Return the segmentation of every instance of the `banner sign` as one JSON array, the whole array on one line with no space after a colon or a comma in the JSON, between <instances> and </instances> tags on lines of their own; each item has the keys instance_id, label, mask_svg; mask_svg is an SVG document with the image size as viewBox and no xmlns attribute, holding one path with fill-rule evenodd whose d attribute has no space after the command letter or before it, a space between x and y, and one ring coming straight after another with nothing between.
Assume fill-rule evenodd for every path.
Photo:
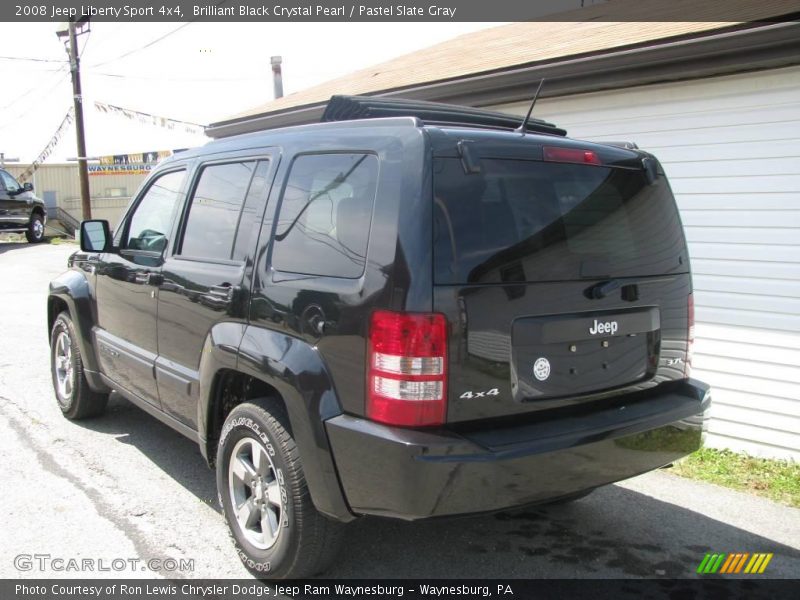
<instances>
[{"instance_id":1,"label":"banner sign","mask_svg":"<svg viewBox=\"0 0 800 600\"><path fill-rule=\"evenodd\" d=\"M59 143L65 132L71 124L74 118L74 108L71 107L68 111L58 128L48 143L39 155L25 171L17 178L20 183L24 183L37 171L39 167L50 155Z\"/></svg>"},{"instance_id":2,"label":"banner sign","mask_svg":"<svg viewBox=\"0 0 800 600\"><path fill-rule=\"evenodd\" d=\"M183 132L195 135L204 135L205 125L182 121L125 108L97 101L95 101L94 106L97 111L124 117L130 120L135 120L140 123L146 125L150 125Z\"/></svg>"},{"instance_id":3,"label":"banner sign","mask_svg":"<svg viewBox=\"0 0 800 600\"><path fill-rule=\"evenodd\" d=\"M164 151L154 151L138 153L133 153L102 156L99 159L99 164L88 165L89 175L136 175L147 174L154 168L157 163L173 154L169 149Z\"/></svg>"},{"instance_id":4,"label":"banner sign","mask_svg":"<svg viewBox=\"0 0 800 600\"><path fill-rule=\"evenodd\" d=\"M141 164L111 165L93 164L86 165L90 176L103 175L147 175L155 165Z\"/></svg>"},{"instance_id":5,"label":"banner sign","mask_svg":"<svg viewBox=\"0 0 800 600\"><path fill-rule=\"evenodd\" d=\"M157 163L173 154L169 149L164 151L156 151L137 153L120 154L100 157L99 161L101 165L138 165L147 164L152 165Z\"/></svg>"}]
</instances>

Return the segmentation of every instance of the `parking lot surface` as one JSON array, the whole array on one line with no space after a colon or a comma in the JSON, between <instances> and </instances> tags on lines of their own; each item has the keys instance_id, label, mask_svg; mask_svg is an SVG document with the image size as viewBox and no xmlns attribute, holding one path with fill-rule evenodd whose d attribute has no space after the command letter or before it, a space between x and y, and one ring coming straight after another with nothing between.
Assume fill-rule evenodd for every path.
<instances>
[{"instance_id":1,"label":"parking lot surface","mask_svg":"<svg viewBox=\"0 0 800 600\"><path fill-rule=\"evenodd\" d=\"M217 501L213 472L207 468L195 444L123 400L113 397L105 416L84 422L69 422L60 415L51 389L45 307L48 280L64 270L73 245L32 245L0 242L0 454L2 458L3 534L0 538L0 577L154 576L219 578L248 577L232 547ZM354 523L338 563L326 575L330 577L452 577L456 578L561 577L692 577L706 552L774 552L766 574L773 577L797 577L800 572L800 510L781 506L764 499L681 478L662 470L602 489L571 505L538 508L519 513L413 523L367 518ZM39 555L93 560L94 572L64 571L17 557ZM145 560L193 562L192 568L143 570Z\"/></svg>"}]
</instances>

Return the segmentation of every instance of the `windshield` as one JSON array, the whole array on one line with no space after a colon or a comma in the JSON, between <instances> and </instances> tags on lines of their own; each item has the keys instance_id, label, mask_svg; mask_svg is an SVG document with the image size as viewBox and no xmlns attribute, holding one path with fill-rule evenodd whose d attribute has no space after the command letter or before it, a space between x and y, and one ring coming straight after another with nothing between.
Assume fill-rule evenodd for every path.
<instances>
[{"instance_id":1,"label":"windshield","mask_svg":"<svg viewBox=\"0 0 800 600\"><path fill-rule=\"evenodd\" d=\"M554 281L587 278L642 276L687 271L684 238L677 210L664 176L649 186L643 172L626 169L533 161L483 159L479 174L465 174L459 159L441 158L434 161L434 243L435 283L447 284Z\"/></svg>"}]
</instances>

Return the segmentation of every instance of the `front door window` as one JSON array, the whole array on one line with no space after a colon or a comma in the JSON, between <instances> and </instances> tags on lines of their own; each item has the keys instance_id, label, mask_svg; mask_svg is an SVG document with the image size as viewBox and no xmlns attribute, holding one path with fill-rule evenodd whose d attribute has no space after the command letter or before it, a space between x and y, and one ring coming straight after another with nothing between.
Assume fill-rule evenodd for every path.
<instances>
[{"instance_id":1,"label":"front door window","mask_svg":"<svg viewBox=\"0 0 800 600\"><path fill-rule=\"evenodd\" d=\"M129 222L122 246L124 249L145 251L161 253L167 245L169 233L179 198L185 174L185 171L174 171L157 178L150 186L130 217Z\"/></svg>"}]
</instances>

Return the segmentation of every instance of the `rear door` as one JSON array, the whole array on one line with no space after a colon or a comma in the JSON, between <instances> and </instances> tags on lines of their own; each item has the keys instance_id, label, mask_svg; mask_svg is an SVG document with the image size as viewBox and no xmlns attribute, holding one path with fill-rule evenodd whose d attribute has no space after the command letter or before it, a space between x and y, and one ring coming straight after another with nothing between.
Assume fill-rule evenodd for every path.
<instances>
[{"instance_id":1,"label":"rear door","mask_svg":"<svg viewBox=\"0 0 800 600\"><path fill-rule=\"evenodd\" d=\"M448 420L459 421L546 410L587 402L626 390L648 388L662 381L683 377L686 354L688 299L691 289L686 249L678 212L664 176L648 177L645 169L537 160L481 159L480 172L467 174L460 159L437 157L434 161L434 309L447 315L451 325Z\"/></svg>"},{"instance_id":2,"label":"rear door","mask_svg":"<svg viewBox=\"0 0 800 600\"><path fill-rule=\"evenodd\" d=\"M226 321L244 326L249 298L249 285L245 282L246 270L252 269L254 249L273 173L271 154L261 154L255 157L231 158L208 162L198 167L184 212L178 237L163 266L158 298L158 357L154 368L163 410L192 428L197 429L197 406L200 362L206 339L215 324Z\"/></svg>"}]
</instances>

